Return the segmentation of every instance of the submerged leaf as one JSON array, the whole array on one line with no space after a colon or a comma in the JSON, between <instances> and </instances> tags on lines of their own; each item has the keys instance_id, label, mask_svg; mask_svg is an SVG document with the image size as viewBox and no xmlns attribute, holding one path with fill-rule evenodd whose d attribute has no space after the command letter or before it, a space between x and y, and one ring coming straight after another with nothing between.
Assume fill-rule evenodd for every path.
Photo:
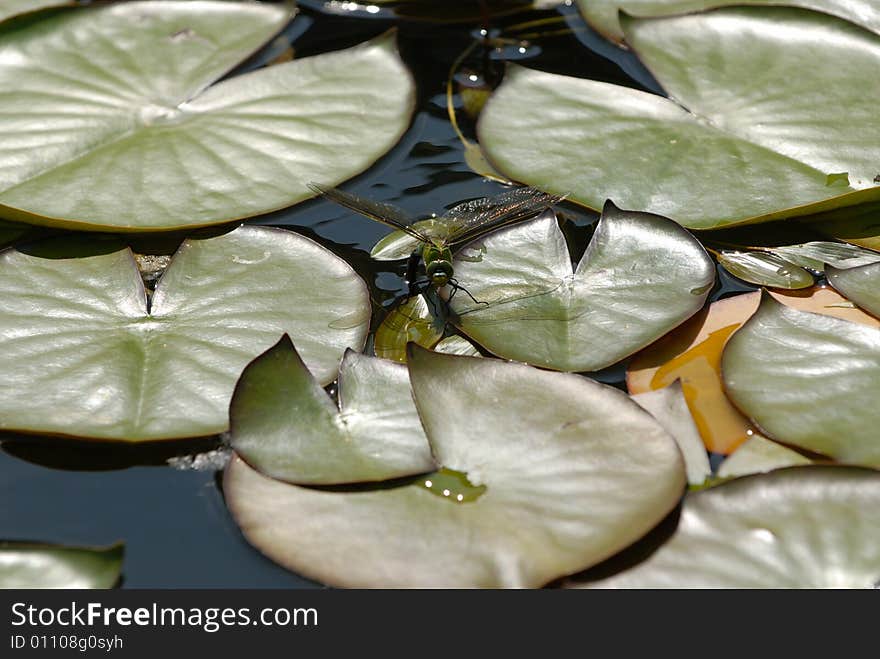
<instances>
[{"instance_id":1,"label":"submerged leaf","mask_svg":"<svg viewBox=\"0 0 880 659\"><path fill-rule=\"evenodd\" d=\"M620 86L512 66L483 111L478 125L479 142L494 166L511 179L555 193L568 193L569 199L597 209L609 197L622 206L665 215L690 228L703 229L803 215L880 200L880 187L873 182L880 156L880 123L876 119L876 98L864 92L864 84L880 66L880 36L825 14L782 7L733 7L702 13L656 19L626 19L627 39L671 98L666 98ZM827 174L848 171L851 185L827 185Z\"/></svg>"},{"instance_id":2,"label":"submerged leaf","mask_svg":"<svg viewBox=\"0 0 880 659\"><path fill-rule=\"evenodd\" d=\"M251 465L268 476L289 482L303 484L336 484L383 480L431 471L436 466L411 396L408 372L405 366L381 359L347 351L340 366L338 387L339 409L310 372L286 335L280 342L249 364L241 375L230 403L230 443L234 450Z\"/></svg>"},{"instance_id":3,"label":"submerged leaf","mask_svg":"<svg viewBox=\"0 0 880 659\"><path fill-rule=\"evenodd\" d=\"M603 580L581 586L604 588L874 588L880 579L880 471L855 467L801 466L740 478L686 496L675 535L643 562L626 571Z\"/></svg>"},{"instance_id":4,"label":"submerged leaf","mask_svg":"<svg viewBox=\"0 0 880 659\"><path fill-rule=\"evenodd\" d=\"M456 258L455 275L477 302L459 293L450 304L458 326L468 336L496 355L556 370L577 371L596 370L615 363L663 335L701 309L715 278L714 265L701 245L687 231L664 217L619 209L609 202L581 262L574 270L564 238L552 213L493 233L473 243L483 252L479 260Z\"/></svg>"},{"instance_id":5,"label":"submerged leaf","mask_svg":"<svg viewBox=\"0 0 880 659\"><path fill-rule=\"evenodd\" d=\"M880 317L880 263L845 269L829 268L825 271L832 286L861 307L876 316Z\"/></svg>"},{"instance_id":6,"label":"submerged leaf","mask_svg":"<svg viewBox=\"0 0 880 659\"><path fill-rule=\"evenodd\" d=\"M272 559L297 572L327 584L360 587L535 587L593 564L628 545L658 523L678 501L686 481L678 446L656 421L620 391L576 375L555 373L503 361L438 354L413 346L409 362L414 397L434 454L448 478L452 470L468 492L484 487L469 501L436 491L432 475L407 485L353 492L320 491L286 484L261 475L236 458L225 472L224 490L231 513L249 541Z\"/></svg>"},{"instance_id":7,"label":"submerged leaf","mask_svg":"<svg viewBox=\"0 0 880 659\"><path fill-rule=\"evenodd\" d=\"M423 295L415 295L390 310L375 332L373 347L375 356L403 363L406 361L406 345L411 341L430 349L443 337L443 324L437 322Z\"/></svg>"},{"instance_id":8,"label":"submerged leaf","mask_svg":"<svg viewBox=\"0 0 880 659\"><path fill-rule=\"evenodd\" d=\"M763 252L746 252L724 251L718 257L718 262L733 275L745 281L762 286L767 286L786 289L798 289L810 287L815 283L814 277L804 269L774 254Z\"/></svg>"},{"instance_id":9,"label":"submerged leaf","mask_svg":"<svg viewBox=\"0 0 880 659\"><path fill-rule=\"evenodd\" d=\"M294 338L308 367L322 385L335 379L341 354L347 347L362 348L371 312L365 284L347 263L316 243L291 231L246 225L219 237L185 240L159 282L148 307L142 281L131 252L124 250L83 258L44 258L9 249L0 256L0 429L134 441L210 435L227 429L229 401L236 381L245 365L287 332Z\"/></svg>"},{"instance_id":10,"label":"submerged leaf","mask_svg":"<svg viewBox=\"0 0 880 659\"><path fill-rule=\"evenodd\" d=\"M756 313L731 339L724 350L722 365L725 387L732 400L772 438L849 463L880 466L880 405L880 329L825 316L795 310L780 304L768 296L763 299Z\"/></svg>"},{"instance_id":11,"label":"submerged leaf","mask_svg":"<svg viewBox=\"0 0 880 659\"><path fill-rule=\"evenodd\" d=\"M0 216L13 220L79 229L150 230L209 225L268 212L314 196L305 183L314 179L332 185L363 171L391 147L408 127L414 101L414 85L390 35L349 49L296 60L217 81L273 37L290 20L290 8L261 2L122 2L58 12L37 21L13 21L0 25L0 82L7 90L0 102Z\"/></svg>"},{"instance_id":12,"label":"submerged leaf","mask_svg":"<svg viewBox=\"0 0 880 659\"><path fill-rule=\"evenodd\" d=\"M125 545L119 543L106 548L91 548L11 542L0 542L0 589L110 589L118 582L121 572Z\"/></svg>"}]
</instances>

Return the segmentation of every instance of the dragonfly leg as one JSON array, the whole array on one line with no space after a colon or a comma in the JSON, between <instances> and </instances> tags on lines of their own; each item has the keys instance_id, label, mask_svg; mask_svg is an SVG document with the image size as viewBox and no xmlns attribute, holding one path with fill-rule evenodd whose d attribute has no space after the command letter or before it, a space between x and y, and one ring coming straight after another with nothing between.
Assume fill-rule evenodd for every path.
<instances>
[{"instance_id":1,"label":"dragonfly leg","mask_svg":"<svg viewBox=\"0 0 880 659\"><path fill-rule=\"evenodd\" d=\"M406 271L404 276L409 290L409 298L419 294L421 285L417 280L418 276L417 273L422 254L422 250L420 246L412 252L407 261Z\"/></svg>"},{"instance_id":2,"label":"dragonfly leg","mask_svg":"<svg viewBox=\"0 0 880 659\"><path fill-rule=\"evenodd\" d=\"M450 279L449 281L452 287L452 292L447 302L451 302L458 290L461 290L476 304L489 306L489 303L484 301L480 301L474 298L472 294L464 287L459 284L457 279Z\"/></svg>"}]
</instances>

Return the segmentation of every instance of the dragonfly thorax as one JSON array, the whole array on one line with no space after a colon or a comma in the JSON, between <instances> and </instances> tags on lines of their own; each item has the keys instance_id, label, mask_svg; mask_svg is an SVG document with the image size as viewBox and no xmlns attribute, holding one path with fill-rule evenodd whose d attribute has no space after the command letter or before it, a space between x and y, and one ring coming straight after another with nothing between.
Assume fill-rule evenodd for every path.
<instances>
[{"instance_id":1,"label":"dragonfly thorax","mask_svg":"<svg viewBox=\"0 0 880 659\"><path fill-rule=\"evenodd\" d=\"M425 245L422 256L425 264L425 272L428 279L433 286L440 287L446 285L453 275L452 258L451 250L447 248L442 248L432 245Z\"/></svg>"}]
</instances>

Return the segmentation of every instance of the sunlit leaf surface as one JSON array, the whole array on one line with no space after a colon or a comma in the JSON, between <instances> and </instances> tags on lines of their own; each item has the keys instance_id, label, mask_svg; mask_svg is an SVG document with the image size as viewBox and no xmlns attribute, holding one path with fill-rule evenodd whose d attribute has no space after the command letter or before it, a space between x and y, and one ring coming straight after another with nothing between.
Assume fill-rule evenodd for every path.
<instances>
[{"instance_id":1,"label":"sunlit leaf surface","mask_svg":"<svg viewBox=\"0 0 880 659\"><path fill-rule=\"evenodd\" d=\"M405 366L382 359L347 351L340 367L338 386L339 408L311 375L287 336L248 366L237 383L230 407L230 442L236 452L261 472L274 478L300 484L333 484L383 480L431 471L436 467L411 395L408 371Z\"/></svg>"},{"instance_id":2,"label":"sunlit leaf surface","mask_svg":"<svg viewBox=\"0 0 880 659\"><path fill-rule=\"evenodd\" d=\"M37 21L7 22L0 29L0 82L7 91L0 99L0 216L15 220L77 228L152 230L212 224L283 208L314 195L305 185L310 179L333 185L364 170L396 142L408 125L413 107L413 81L397 54L392 34L350 49L280 64L216 82L276 34L290 19L290 10L282 5L197 0L193 2L131 2L62 11Z\"/></svg>"},{"instance_id":3,"label":"sunlit leaf surface","mask_svg":"<svg viewBox=\"0 0 880 659\"><path fill-rule=\"evenodd\" d=\"M218 237L185 241L156 287L148 309L141 277L130 251L124 250L84 258L45 258L10 249L0 254L0 428L131 441L215 434L227 430L229 401L236 381L246 364L288 332L317 380L324 385L335 379L341 354L347 347L362 348L371 312L365 284L349 265L318 244L293 232L263 227L242 227Z\"/></svg>"},{"instance_id":4,"label":"sunlit leaf surface","mask_svg":"<svg viewBox=\"0 0 880 659\"><path fill-rule=\"evenodd\" d=\"M745 281L762 286L767 286L785 289L800 289L812 286L815 282L814 277L804 269L777 255L760 251L750 252L724 251L719 255L718 261L728 272Z\"/></svg>"},{"instance_id":5,"label":"sunlit leaf surface","mask_svg":"<svg viewBox=\"0 0 880 659\"><path fill-rule=\"evenodd\" d=\"M9 589L105 589L113 587L118 581L121 573L125 546L121 543L105 548L90 548L10 542L0 542L0 588Z\"/></svg>"},{"instance_id":6,"label":"sunlit leaf surface","mask_svg":"<svg viewBox=\"0 0 880 659\"><path fill-rule=\"evenodd\" d=\"M713 488L686 495L677 530L671 538L644 561L630 570L585 586L608 588L874 588L880 579L880 471L855 467L804 466L736 479Z\"/></svg>"},{"instance_id":7,"label":"sunlit leaf surface","mask_svg":"<svg viewBox=\"0 0 880 659\"><path fill-rule=\"evenodd\" d=\"M734 453L724 460L718 469L717 476L721 478L737 477L755 473L760 473L784 467L810 464L811 460L797 452L778 443L759 435L754 435L737 449Z\"/></svg>"},{"instance_id":8,"label":"sunlit leaf surface","mask_svg":"<svg viewBox=\"0 0 880 659\"><path fill-rule=\"evenodd\" d=\"M493 233L472 243L470 251L479 252L479 258L464 257L455 259L455 275L476 301L461 293L450 304L462 331L495 355L557 370L588 371L606 367L646 346L701 309L715 278L714 264L699 243L689 233L670 220L655 215L620 210L609 203L581 262L574 269L564 238L552 213Z\"/></svg>"},{"instance_id":9,"label":"sunlit leaf surface","mask_svg":"<svg viewBox=\"0 0 880 659\"><path fill-rule=\"evenodd\" d=\"M621 9L628 14L640 17L662 16L694 12L731 4L728 0L576 0L579 9L591 26L605 36L615 41L623 41L624 33L618 18L618 13ZM824 12L859 23L880 33L880 7L871 0L788 0L785 4ZM748 5L779 5L778 0L738 0L735 4Z\"/></svg>"},{"instance_id":10,"label":"sunlit leaf surface","mask_svg":"<svg viewBox=\"0 0 880 659\"><path fill-rule=\"evenodd\" d=\"M447 355L414 348L409 361L414 398L437 461L445 468L436 475L444 483L438 491L433 475L396 487L353 492L320 491L283 483L260 474L236 457L225 472L224 490L230 510L248 540L269 557L296 572L332 585L363 587L534 587L589 566L625 547L653 527L677 503L685 483L684 465L675 442L654 419L618 390L575 375L555 373L503 361Z\"/></svg>"},{"instance_id":11,"label":"sunlit leaf surface","mask_svg":"<svg viewBox=\"0 0 880 659\"><path fill-rule=\"evenodd\" d=\"M722 366L725 387L733 402L760 426L769 437L850 463L880 466L880 405L880 329L825 316L794 310L766 296L755 314L730 340L723 351Z\"/></svg>"},{"instance_id":12,"label":"sunlit leaf surface","mask_svg":"<svg viewBox=\"0 0 880 659\"><path fill-rule=\"evenodd\" d=\"M706 449L686 402L680 380L664 388L632 395L632 399L655 417L677 442L685 462L689 485L701 485L711 473L711 469Z\"/></svg>"},{"instance_id":13,"label":"sunlit leaf surface","mask_svg":"<svg viewBox=\"0 0 880 659\"><path fill-rule=\"evenodd\" d=\"M512 66L481 114L478 130L481 145L492 163L509 178L555 193L568 193L570 199L597 209L609 198L619 206L663 214L691 228L709 228L803 215L880 199L880 187L873 182L880 159L880 123L876 118L876 98L863 88L880 65L880 36L828 15L798 9L736 7L677 17L626 21L627 39L672 99L619 86Z\"/></svg>"},{"instance_id":14,"label":"sunlit leaf surface","mask_svg":"<svg viewBox=\"0 0 880 659\"><path fill-rule=\"evenodd\" d=\"M880 317L880 264L876 263L859 267L844 269L828 268L826 272L829 282L844 295L864 309L876 316Z\"/></svg>"}]
</instances>

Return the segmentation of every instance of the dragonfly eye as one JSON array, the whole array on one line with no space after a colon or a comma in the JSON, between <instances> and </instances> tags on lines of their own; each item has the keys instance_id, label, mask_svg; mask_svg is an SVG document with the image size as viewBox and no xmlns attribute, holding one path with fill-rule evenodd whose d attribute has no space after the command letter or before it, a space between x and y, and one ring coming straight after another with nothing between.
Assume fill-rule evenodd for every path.
<instances>
[{"instance_id":1,"label":"dragonfly eye","mask_svg":"<svg viewBox=\"0 0 880 659\"><path fill-rule=\"evenodd\" d=\"M450 263L446 261L433 261L426 266L426 275L433 285L438 286L443 286L447 284L453 273L452 267Z\"/></svg>"}]
</instances>

